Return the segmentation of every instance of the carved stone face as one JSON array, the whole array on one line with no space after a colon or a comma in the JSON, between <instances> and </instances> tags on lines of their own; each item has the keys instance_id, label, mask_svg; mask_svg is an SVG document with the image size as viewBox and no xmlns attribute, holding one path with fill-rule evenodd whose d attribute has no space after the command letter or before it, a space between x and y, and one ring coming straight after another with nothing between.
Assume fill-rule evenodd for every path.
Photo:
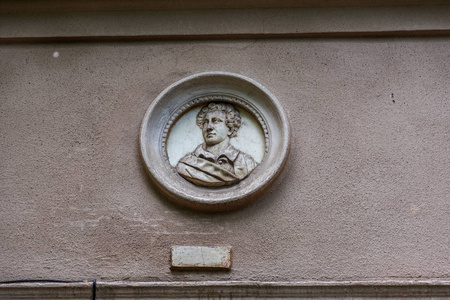
<instances>
[{"instance_id":1,"label":"carved stone face","mask_svg":"<svg viewBox=\"0 0 450 300\"><path fill-rule=\"evenodd\" d=\"M203 122L202 132L206 145L210 146L215 145L223 141L228 138L230 131L226 124L226 113L223 111L209 111L205 116Z\"/></svg>"}]
</instances>

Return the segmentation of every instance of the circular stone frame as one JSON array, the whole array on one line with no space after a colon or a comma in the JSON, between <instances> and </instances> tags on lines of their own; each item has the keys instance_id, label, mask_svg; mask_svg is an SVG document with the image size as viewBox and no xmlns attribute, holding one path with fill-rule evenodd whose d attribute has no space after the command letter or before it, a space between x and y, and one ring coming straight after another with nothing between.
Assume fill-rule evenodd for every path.
<instances>
[{"instance_id":1,"label":"circular stone frame","mask_svg":"<svg viewBox=\"0 0 450 300\"><path fill-rule=\"evenodd\" d=\"M174 201L184 206L203 211L225 211L235 209L255 199L272 184L281 172L287 160L290 144L290 130L288 121L284 112L277 99L263 86L253 80L241 75L222 72L207 72L190 76L179 81L166 88L151 104L144 117L140 132L140 150L149 175L162 192ZM197 106L205 105L210 102L227 102L250 113L259 123L265 135L265 153L263 159L248 177L233 185L221 187L203 187L195 185L181 177L169 162L166 149L166 144L171 128L184 113Z\"/></svg>"}]
</instances>

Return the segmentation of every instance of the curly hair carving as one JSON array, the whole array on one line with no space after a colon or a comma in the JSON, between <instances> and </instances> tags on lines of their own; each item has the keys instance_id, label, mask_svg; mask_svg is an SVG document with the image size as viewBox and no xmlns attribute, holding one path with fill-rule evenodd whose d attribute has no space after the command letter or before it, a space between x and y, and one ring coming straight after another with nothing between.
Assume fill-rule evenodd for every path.
<instances>
[{"instance_id":1,"label":"curly hair carving","mask_svg":"<svg viewBox=\"0 0 450 300\"><path fill-rule=\"evenodd\" d=\"M212 102L206 106L201 109L196 118L196 123L202 130L203 128L204 119L207 113L213 111L224 111L226 114L226 126L232 131L229 135L230 138L237 136L237 132L241 125L241 117L239 111L231 105L226 103L221 102L217 103Z\"/></svg>"}]
</instances>

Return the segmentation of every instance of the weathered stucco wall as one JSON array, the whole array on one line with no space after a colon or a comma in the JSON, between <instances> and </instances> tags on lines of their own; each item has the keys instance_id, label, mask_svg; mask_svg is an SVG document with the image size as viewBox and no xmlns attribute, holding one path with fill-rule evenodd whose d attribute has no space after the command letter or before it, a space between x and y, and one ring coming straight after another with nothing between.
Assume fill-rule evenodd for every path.
<instances>
[{"instance_id":1,"label":"weathered stucco wall","mask_svg":"<svg viewBox=\"0 0 450 300\"><path fill-rule=\"evenodd\" d=\"M298 39L157 42L6 45L1 46L0 103L1 152L0 219L0 280L32 278L161 281L230 280L245 281L349 280L420 278L449 278L450 123L449 119L450 39L442 38ZM275 94L289 115L292 129L291 153L283 176L258 202L234 212L209 214L190 211L169 203L151 184L140 158L138 140L140 123L148 106L164 88L187 75L214 70L243 74L259 82ZM233 264L230 272L169 271L169 254L171 245L232 245Z\"/></svg>"}]
</instances>

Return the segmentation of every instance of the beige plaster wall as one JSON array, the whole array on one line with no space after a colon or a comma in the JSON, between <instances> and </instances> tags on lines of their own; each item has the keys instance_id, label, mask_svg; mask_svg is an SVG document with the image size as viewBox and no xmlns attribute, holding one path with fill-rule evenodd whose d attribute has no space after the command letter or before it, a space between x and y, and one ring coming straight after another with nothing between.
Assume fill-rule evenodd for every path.
<instances>
[{"instance_id":1,"label":"beige plaster wall","mask_svg":"<svg viewBox=\"0 0 450 300\"><path fill-rule=\"evenodd\" d=\"M244 281L348 280L422 278L449 279L449 255L450 118L449 85L450 79L449 38L430 38L222 40L211 41L3 45L0 49L0 171L0 280L32 278L158 281L231 280ZM292 128L292 150L283 176L258 202L235 212L210 214L193 212L171 204L152 186L140 159L138 143L139 126L147 107L164 88L187 75L214 70L238 73L250 77L264 85L276 95L288 113ZM232 245L233 265L230 272L177 272L169 270L169 248L173 245Z\"/></svg>"}]
</instances>

